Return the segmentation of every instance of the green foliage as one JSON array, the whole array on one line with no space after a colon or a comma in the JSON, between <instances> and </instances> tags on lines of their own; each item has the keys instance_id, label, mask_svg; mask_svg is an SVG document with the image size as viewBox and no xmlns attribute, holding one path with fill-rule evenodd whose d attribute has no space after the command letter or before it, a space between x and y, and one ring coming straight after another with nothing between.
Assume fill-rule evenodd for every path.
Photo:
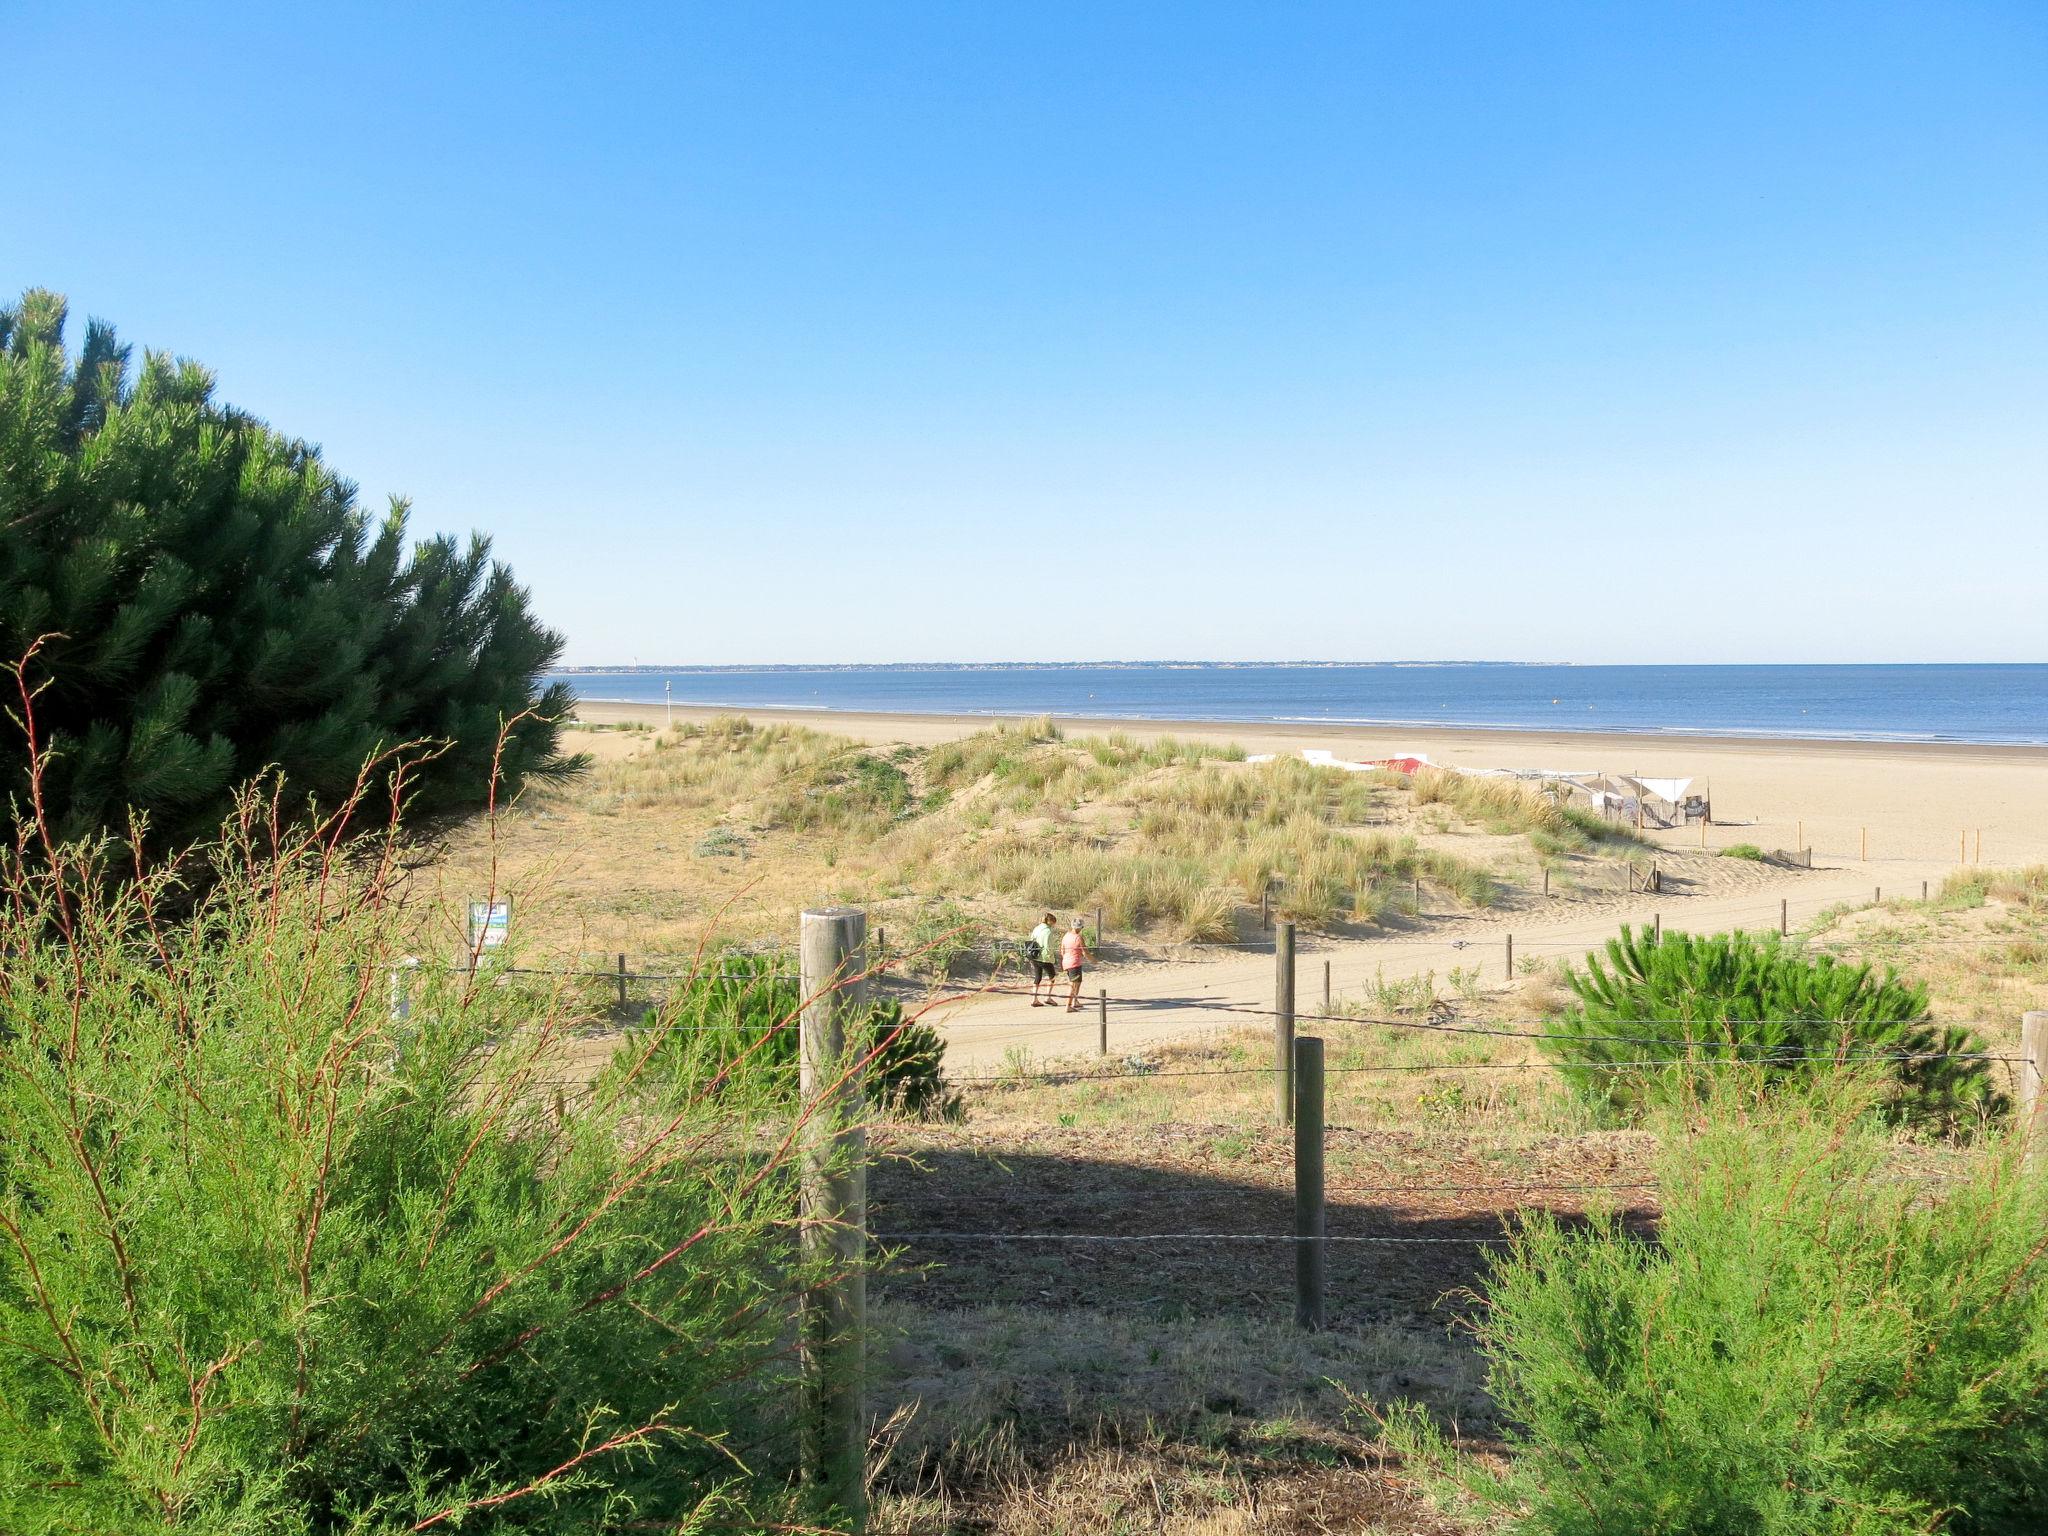
<instances>
[{"instance_id":1,"label":"green foliage","mask_svg":"<svg viewBox=\"0 0 2048 1536\"><path fill-rule=\"evenodd\" d=\"M1610 1214L1579 1228L1537 1212L1492 1267L1483 1337L1493 1395L1515 1431L1512 1457L1491 1467L1462 1459L1415 1409L1392 1414L1392 1439L1414 1469L1435 1470L1442 1490L1535 1536L1896 1536L1940 1530L1960 1536L2018 1536L2039 1531L2048 1499L2048 1266L2040 1242L2048 1208L2003 1140L1936 1189L1888 1170L1885 1144L1848 1105L1786 1100L1761 1120L1724 1112L1664 1152L1659 1171L1662 1209L1653 1243Z\"/></svg>"},{"instance_id":2,"label":"green foliage","mask_svg":"<svg viewBox=\"0 0 2048 1536\"><path fill-rule=\"evenodd\" d=\"M539 689L538 676L558 658L562 640L531 617L527 595L482 540L435 539L406 548L406 505L397 499L377 526L314 448L214 399L212 376L197 364L148 353L138 370L106 324L89 322L78 354L66 351L64 299L33 289L0 315L0 661L18 661L43 638L27 676L47 765L42 789L53 834L64 841L126 826L129 807L146 814L157 849L208 835L227 811L234 788L270 766L284 771L299 806L308 795L335 804L377 752L426 738L451 743L441 757L420 764L411 785L415 816L453 815L482 803L502 722L526 715L505 745L500 789L564 771L555 722L571 704L565 688ZM12 768L0 775L0 819L28 803L26 778ZM12 679L4 679L10 708L21 710Z\"/></svg>"},{"instance_id":3,"label":"green foliage","mask_svg":"<svg viewBox=\"0 0 2048 1536\"><path fill-rule=\"evenodd\" d=\"M735 1060L718 1093L669 1097L655 1116L640 1097L562 1086L564 1037L597 1021L555 995L422 967L411 975L410 1016L396 1020L390 999L404 917L388 904L397 845L324 844L258 857L275 806L249 803L221 850L209 894L166 911L171 879L147 870L119 889L90 878L92 859L64 848L30 869L0 853L0 1531L30 1536L82 1531L230 1536L375 1536L484 1522L490 1530L765 1529L791 1519L786 1317L816 1275L790 1248L786 1094L772 1072Z\"/></svg>"},{"instance_id":4,"label":"green foliage","mask_svg":"<svg viewBox=\"0 0 2048 1536\"><path fill-rule=\"evenodd\" d=\"M1624 928L1600 956L1566 970L1564 978L1576 999L1542 1047L1583 1097L1623 1117L1703 1092L1725 1062L1755 1063L1764 1082L1807 1081L1842 1070L1844 1062L1866 1061L1889 1081L1882 1107L1894 1119L1947 1130L1962 1129L2006 1108L1984 1060L1931 1059L1984 1049L1967 1030L1930 1025L1926 989L1886 972L1789 947L1776 935L1655 933Z\"/></svg>"},{"instance_id":5,"label":"green foliage","mask_svg":"<svg viewBox=\"0 0 2048 1536\"><path fill-rule=\"evenodd\" d=\"M1726 847L1719 852L1721 857L1757 862L1764 862L1765 854L1759 846L1749 843L1739 843Z\"/></svg>"},{"instance_id":6,"label":"green foliage","mask_svg":"<svg viewBox=\"0 0 2048 1536\"><path fill-rule=\"evenodd\" d=\"M660 1043L649 1053L614 1063L610 1070L617 1079L631 1078L649 1087L663 1104L689 1099L745 1063L748 1076L763 1075L781 1098L793 1103L798 1095L800 989L789 962L772 957L733 952L714 957L661 1008L650 1012L645 1026L658 1034ZM891 1113L926 1119L959 1119L962 1101L948 1087L943 1074L943 1041L929 1024L905 1021L900 1001L882 997L871 1004L868 1015L850 1034L849 1048L871 1058L864 1069L867 1101Z\"/></svg>"}]
</instances>

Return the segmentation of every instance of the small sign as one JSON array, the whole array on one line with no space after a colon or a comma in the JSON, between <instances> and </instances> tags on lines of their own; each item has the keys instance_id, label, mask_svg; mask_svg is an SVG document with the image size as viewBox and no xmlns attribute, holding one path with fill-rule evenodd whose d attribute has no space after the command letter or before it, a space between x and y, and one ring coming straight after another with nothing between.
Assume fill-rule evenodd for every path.
<instances>
[{"instance_id":1,"label":"small sign","mask_svg":"<svg viewBox=\"0 0 2048 1536\"><path fill-rule=\"evenodd\" d=\"M510 901L494 902L471 901L468 907L468 948L470 953L502 947L508 938L511 906Z\"/></svg>"}]
</instances>

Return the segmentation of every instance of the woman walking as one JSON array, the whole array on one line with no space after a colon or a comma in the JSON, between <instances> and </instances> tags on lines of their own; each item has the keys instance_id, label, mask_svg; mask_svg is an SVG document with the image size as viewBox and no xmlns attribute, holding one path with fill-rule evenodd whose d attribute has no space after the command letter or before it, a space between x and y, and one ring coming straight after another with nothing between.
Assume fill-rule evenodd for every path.
<instances>
[{"instance_id":1,"label":"woman walking","mask_svg":"<svg viewBox=\"0 0 2048 1536\"><path fill-rule=\"evenodd\" d=\"M1077 916L1072 921L1070 929L1061 939L1061 966L1069 985L1067 1012L1079 1011L1079 995L1084 969L1088 956L1082 918Z\"/></svg>"}]
</instances>

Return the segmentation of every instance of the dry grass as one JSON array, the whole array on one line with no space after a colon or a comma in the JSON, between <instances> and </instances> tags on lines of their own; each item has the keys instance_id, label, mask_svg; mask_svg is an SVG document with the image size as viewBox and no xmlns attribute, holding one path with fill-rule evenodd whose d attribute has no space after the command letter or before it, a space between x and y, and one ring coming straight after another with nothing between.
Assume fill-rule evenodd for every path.
<instances>
[{"instance_id":1,"label":"dry grass","mask_svg":"<svg viewBox=\"0 0 2048 1536\"><path fill-rule=\"evenodd\" d=\"M1289 760L1249 765L1237 749L1168 739L1143 743L1121 734L1067 740L1046 722L1007 722L932 748L872 747L803 726L758 726L732 716L660 733L615 733L581 782L532 792L505 820L495 850L502 879L556 869L557 910L576 917L540 935L551 951L626 951L652 957L688 954L707 930L742 939L780 935L794 907L821 901L856 901L903 935L948 915L966 943L1020 928L1023 913L1101 911L1112 933L1180 944L1238 939L1268 889L1279 912L1317 929L1369 925L1412 913L1418 888L1467 909L1491 904L1500 890L1495 865L1423 845L1403 829L1413 816L1407 780L1394 775L1350 775ZM493 850L480 831L458 835L440 871L450 902L480 893Z\"/></svg>"},{"instance_id":2,"label":"dry grass","mask_svg":"<svg viewBox=\"0 0 2048 1536\"><path fill-rule=\"evenodd\" d=\"M1880 906L1837 909L1823 915L1807 934L1815 945L1855 960L1906 972L1928 984L1934 1018L1944 1023L1968 1024L1997 1049L2016 1043L2023 1013L2048 1008L2048 865L2016 870L1972 869L1953 874L1927 901L1891 900Z\"/></svg>"},{"instance_id":3,"label":"dry grass","mask_svg":"<svg viewBox=\"0 0 2048 1536\"><path fill-rule=\"evenodd\" d=\"M907 1536L966 1531L1071 1536L1161 1530L1203 1536L1315 1530L1452 1531L1382 1470L1372 1445L1350 1421L1350 1399L1333 1381L1375 1394L1421 1398L1452 1420L1489 1411L1476 1359L1442 1334L1390 1326L1306 1335L1287 1322L1219 1317L1170 1321L1145 1310L993 1307L933 1312L891 1302L872 1313L892 1342L874 1390L877 1412L896 1411L871 1530Z\"/></svg>"}]
</instances>

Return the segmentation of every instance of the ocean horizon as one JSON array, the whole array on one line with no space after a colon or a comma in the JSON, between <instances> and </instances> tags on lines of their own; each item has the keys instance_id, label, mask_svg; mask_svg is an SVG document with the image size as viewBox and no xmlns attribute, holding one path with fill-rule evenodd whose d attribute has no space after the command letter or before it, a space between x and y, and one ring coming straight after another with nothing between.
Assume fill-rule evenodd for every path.
<instances>
[{"instance_id":1,"label":"ocean horizon","mask_svg":"<svg viewBox=\"0 0 2048 1536\"><path fill-rule=\"evenodd\" d=\"M2019 745L2048 745L2048 663L1874 664L1582 665L1461 661L1233 663L1153 662L573 668L547 674L590 702L663 703L703 707L1009 717L1049 714L1072 718L1513 730Z\"/></svg>"}]
</instances>

